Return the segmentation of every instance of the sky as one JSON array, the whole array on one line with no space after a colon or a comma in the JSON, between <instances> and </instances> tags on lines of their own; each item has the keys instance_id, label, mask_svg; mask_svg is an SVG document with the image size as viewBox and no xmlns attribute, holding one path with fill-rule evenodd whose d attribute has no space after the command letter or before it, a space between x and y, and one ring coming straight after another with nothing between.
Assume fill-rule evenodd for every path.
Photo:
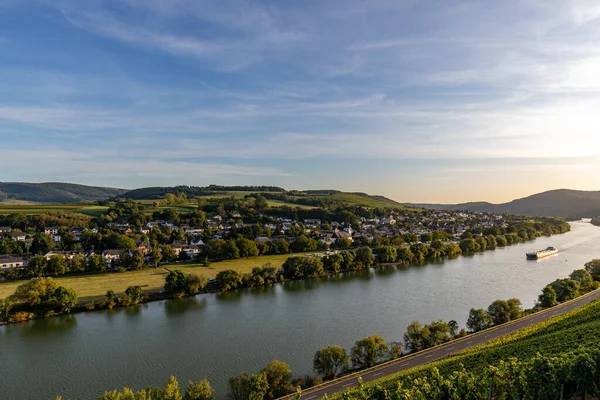
<instances>
[{"instance_id":1,"label":"sky","mask_svg":"<svg viewBox=\"0 0 600 400\"><path fill-rule=\"evenodd\" d=\"M222 184L277 185L289 189L334 189L381 194L403 202L451 203L484 200L500 203L549 189L600 190L600 2L593 0L464 1L373 0L0 0L0 181L48 182L55 181L128 188L149 186Z\"/></svg>"}]
</instances>

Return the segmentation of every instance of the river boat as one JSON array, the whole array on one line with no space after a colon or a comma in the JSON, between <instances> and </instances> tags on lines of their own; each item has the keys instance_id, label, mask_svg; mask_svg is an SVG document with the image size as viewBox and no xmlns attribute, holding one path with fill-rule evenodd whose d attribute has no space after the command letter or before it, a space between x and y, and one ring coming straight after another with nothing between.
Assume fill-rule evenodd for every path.
<instances>
[{"instance_id":1,"label":"river boat","mask_svg":"<svg viewBox=\"0 0 600 400\"><path fill-rule=\"evenodd\" d=\"M555 247L549 247L547 248L539 251L531 252L526 253L527 259L532 260L536 260L549 256L557 254L560 251Z\"/></svg>"}]
</instances>

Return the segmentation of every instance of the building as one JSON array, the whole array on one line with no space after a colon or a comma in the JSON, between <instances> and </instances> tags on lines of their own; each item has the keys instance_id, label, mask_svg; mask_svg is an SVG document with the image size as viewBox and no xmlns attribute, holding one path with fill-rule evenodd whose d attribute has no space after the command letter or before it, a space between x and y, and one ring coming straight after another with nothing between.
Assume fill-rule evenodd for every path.
<instances>
[{"instance_id":1,"label":"building","mask_svg":"<svg viewBox=\"0 0 600 400\"><path fill-rule=\"evenodd\" d=\"M1 226L0 227L0 234L5 233L10 233L11 231L11 227Z\"/></svg>"},{"instance_id":2,"label":"building","mask_svg":"<svg viewBox=\"0 0 600 400\"><path fill-rule=\"evenodd\" d=\"M5 270L15 268L22 268L26 266L26 262L25 261L22 257L8 256L2 256L4 257L0 257L0 268L1 270Z\"/></svg>"},{"instance_id":3,"label":"building","mask_svg":"<svg viewBox=\"0 0 600 400\"><path fill-rule=\"evenodd\" d=\"M13 238L13 240L20 241L25 241L26 239L26 233L22 232L11 232L9 236Z\"/></svg>"}]
</instances>

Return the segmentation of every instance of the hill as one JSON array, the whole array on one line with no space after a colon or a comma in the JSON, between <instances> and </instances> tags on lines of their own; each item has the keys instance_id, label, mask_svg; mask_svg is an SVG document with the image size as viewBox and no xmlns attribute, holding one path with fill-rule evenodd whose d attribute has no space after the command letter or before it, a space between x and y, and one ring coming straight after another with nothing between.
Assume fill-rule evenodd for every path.
<instances>
[{"instance_id":1,"label":"hill","mask_svg":"<svg viewBox=\"0 0 600 400\"><path fill-rule=\"evenodd\" d=\"M475 202L449 205L435 204L412 204L415 206L434 209L449 209L525 215L553 216L564 217L568 219L579 219L583 217L595 217L600 216L600 191L583 191L562 189L545 192L514 200L508 203L496 204L484 202Z\"/></svg>"},{"instance_id":2,"label":"hill","mask_svg":"<svg viewBox=\"0 0 600 400\"><path fill-rule=\"evenodd\" d=\"M44 183L30 183L0 182L0 203L5 201L13 203L26 201L40 203L76 203L93 202L107 199L125 193L127 190L112 188L98 187L67 183L58 183L54 182Z\"/></svg>"},{"instance_id":3,"label":"hill","mask_svg":"<svg viewBox=\"0 0 600 400\"><path fill-rule=\"evenodd\" d=\"M404 208L402 204L382 196L374 195L358 192L344 192L336 190L286 190L280 187L268 186L224 186L210 185L205 187L187 186L155 187L135 189L121 194L116 197L137 200L156 200L164 198L167 193L179 194L184 192L187 197L218 198L230 197L241 198L248 196L255 196L259 194L268 199L271 204L306 207L317 207L334 208L338 206L357 206L391 208Z\"/></svg>"}]
</instances>

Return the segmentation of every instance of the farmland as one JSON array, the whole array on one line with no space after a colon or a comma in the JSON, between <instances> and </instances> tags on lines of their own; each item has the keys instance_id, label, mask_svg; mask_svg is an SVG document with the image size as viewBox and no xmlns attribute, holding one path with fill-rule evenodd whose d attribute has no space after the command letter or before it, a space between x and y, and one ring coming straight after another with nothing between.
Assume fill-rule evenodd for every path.
<instances>
[{"instance_id":1,"label":"farmland","mask_svg":"<svg viewBox=\"0 0 600 400\"><path fill-rule=\"evenodd\" d=\"M161 268L119 273L109 273L55 278L59 284L77 291L81 304L86 302L104 297L108 290L112 290L121 295L129 285L140 285L146 293L155 293L162 290L167 272L164 268L173 269L179 269L186 273L190 272L198 275L202 275L208 278L214 278L221 270L234 269L242 273L249 273L255 267L269 263L278 269L291 254L260 256L212 263L207 267L197 263L173 264ZM25 281L15 281L13 282L0 283L0 298L4 298L12 294L18 285Z\"/></svg>"},{"instance_id":2,"label":"farmland","mask_svg":"<svg viewBox=\"0 0 600 400\"><path fill-rule=\"evenodd\" d=\"M59 211L66 212L80 213L92 216L95 216L103 214L108 210L108 206L101 206L86 204L12 204L0 203L0 215L18 214L31 215L36 215Z\"/></svg>"}]
</instances>

